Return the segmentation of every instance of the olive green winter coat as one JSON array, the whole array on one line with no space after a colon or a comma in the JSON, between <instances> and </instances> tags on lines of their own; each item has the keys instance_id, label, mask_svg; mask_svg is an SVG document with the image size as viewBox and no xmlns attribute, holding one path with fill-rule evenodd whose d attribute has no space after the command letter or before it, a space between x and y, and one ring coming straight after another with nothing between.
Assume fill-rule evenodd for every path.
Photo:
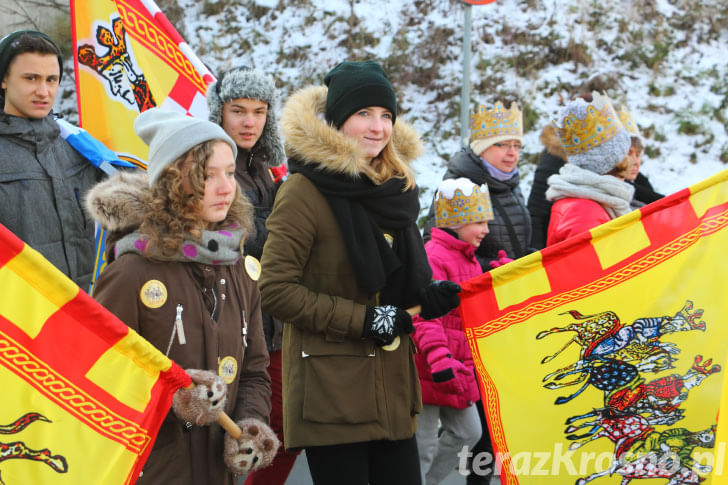
<instances>
[{"instance_id":1,"label":"olive green winter coat","mask_svg":"<svg viewBox=\"0 0 728 485\"><path fill-rule=\"evenodd\" d=\"M388 352L361 337L366 305L376 305L377 295L367 295L358 287L337 222L327 200L306 176L297 173L289 176L278 192L272 213L267 220L269 235L263 252L260 285L263 310L284 321L283 352L283 404L285 448L290 449L375 440L397 440L411 438L416 428L416 415L421 409L421 394L413 357L414 343L406 336L397 350ZM326 87L312 87L300 91L291 98L283 111L282 124L286 140L286 152L301 163L314 163L340 173L359 173L366 160L359 151L356 143L325 123L318 115L325 109ZM401 159L411 162L422 150L419 138L411 127L398 120L393 129L392 141Z\"/></svg>"}]
</instances>

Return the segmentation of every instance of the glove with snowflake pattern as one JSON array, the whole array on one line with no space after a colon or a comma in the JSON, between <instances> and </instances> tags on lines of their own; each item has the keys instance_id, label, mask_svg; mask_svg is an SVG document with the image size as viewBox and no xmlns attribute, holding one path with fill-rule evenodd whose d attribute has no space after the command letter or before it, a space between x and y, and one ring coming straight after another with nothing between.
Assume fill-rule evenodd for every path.
<instances>
[{"instance_id":1,"label":"glove with snowflake pattern","mask_svg":"<svg viewBox=\"0 0 728 485\"><path fill-rule=\"evenodd\" d=\"M367 306L363 325L362 337L372 339L379 345L386 345L391 344L397 335L404 333L408 334L414 331L411 316L404 310L398 307L390 305L382 306Z\"/></svg>"}]
</instances>

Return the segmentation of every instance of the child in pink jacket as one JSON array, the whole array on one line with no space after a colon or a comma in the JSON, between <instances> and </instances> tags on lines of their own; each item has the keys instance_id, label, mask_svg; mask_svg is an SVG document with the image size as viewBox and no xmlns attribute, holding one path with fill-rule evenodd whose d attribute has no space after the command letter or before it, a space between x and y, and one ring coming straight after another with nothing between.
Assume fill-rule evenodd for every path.
<instances>
[{"instance_id":1,"label":"child in pink jacket","mask_svg":"<svg viewBox=\"0 0 728 485\"><path fill-rule=\"evenodd\" d=\"M415 322L414 338L418 351L415 358L422 390L423 410L418 419L417 440L423 484L436 484L445 478L458 464L457 454L465 446L471 448L480 439L483 428L475 403L480 397L475 376L472 355L463 330L458 308L438 319ZM475 255L475 250L488 232L488 220L494 219L487 186L477 186L467 178L446 179L440 184L435 200L436 227L432 229L431 238L425 246L434 279L461 282L482 274L482 269ZM438 420L443 430L438 437ZM502 255L501 263L511 261Z\"/></svg>"}]
</instances>

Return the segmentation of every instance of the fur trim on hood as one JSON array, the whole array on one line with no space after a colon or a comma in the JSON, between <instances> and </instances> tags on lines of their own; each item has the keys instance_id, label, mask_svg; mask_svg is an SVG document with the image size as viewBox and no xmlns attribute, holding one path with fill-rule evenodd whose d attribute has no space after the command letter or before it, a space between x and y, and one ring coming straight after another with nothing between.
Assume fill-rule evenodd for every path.
<instances>
[{"instance_id":1,"label":"fur trim on hood","mask_svg":"<svg viewBox=\"0 0 728 485\"><path fill-rule=\"evenodd\" d=\"M142 171L134 172L125 172L121 171L92 187L87 193L85 200L85 207L93 219L100 224L103 229L113 233L124 234L138 229L142 222L144 216L149 209L152 197L152 192L149 186L148 174ZM245 218L240 225L249 232L252 228L252 206L241 192L241 201L247 209Z\"/></svg>"},{"instance_id":2,"label":"fur trim on hood","mask_svg":"<svg viewBox=\"0 0 728 485\"><path fill-rule=\"evenodd\" d=\"M285 138L286 152L290 157L307 164L317 164L333 172L345 174L355 177L363 173L373 180L379 179L373 172L371 160L366 156L356 141L348 137L324 120L327 96L327 88L323 86L311 86L302 89L291 96L283 108L281 119L281 126ZM399 173L415 176L411 164L423 151L423 146L419 136L411 125L398 118L393 127L391 140L379 156L384 163L395 167Z\"/></svg>"},{"instance_id":3,"label":"fur trim on hood","mask_svg":"<svg viewBox=\"0 0 728 485\"><path fill-rule=\"evenodd\" d=\"M254 69L244 68L234 68L222 73L220 78L209 85L206 94L207 103L210 109L209 120L218 125L222 125L222 112L224 103L235 99L244 98L263 101L268 104L266 120L261 136L252 150L254 152L261 152L270 166L277 166L285 162L285 154L279 133L277 116L278 102L278 93L273 78Z\"/></svg>"},{"instance_id":4,"label":"fur trim on hood","mask_svg":"<svg viewBox=\"0 0 728 485\"><path fill-rule=\"evenodd\" d=\"M540 136L540 141L547 151L548 153L565 161L568 159L562 145L561 140L553 124L549 123L544 127Z\"/></svg>"},{"instance_id":5,"label":"fur trim on hood","mask_svg":"<svg viewBox=\"0 0 728 485\"><path fill-rule=\"evenodd\" d=\"M147 172L118 172L118 173L97 184L88 191L85 201L86 208L91 217L101 225L106 231L125 231L137 229L142 221L142 216L146 211L151 199L151 191L149 187L148 176Z\"/></svg>"}]
</instances>

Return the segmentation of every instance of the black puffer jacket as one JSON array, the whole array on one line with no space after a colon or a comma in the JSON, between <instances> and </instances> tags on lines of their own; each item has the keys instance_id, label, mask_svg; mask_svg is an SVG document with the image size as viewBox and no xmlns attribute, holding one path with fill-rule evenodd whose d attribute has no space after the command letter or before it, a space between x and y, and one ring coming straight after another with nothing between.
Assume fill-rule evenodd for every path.
<instances>
[{"instance_id":1,"label":"black puffer jacket","mask_svg":"<svg viewBox=\"0 0 728 485\"><path fill-rule=\"evenodd\" d=\"M638 201L645 205L651 203L664 197L664 195L656 192L646 176L639 172L636 178L633 182L630 182L635 188L634 200Z\"/></svg>"},{"instance_id":2,"label":"black puffer jacket","mask_svg":"<svg viewBox=\"0 0 728 485\"><path fill-rule=\"evenodd\" d=\"M448 179L464 177L479 185L487 184L493 205L493 209L495 218L488 224L490 232L483 240L476 252L476 257L485 271L490 270L489 262L498 258L497 254L500 249L505 249L509 257L516 259L530 252L531 228L530 218L519 186L520 178L517 174L507 181L499 181L492 177L484 165L484 161L467 146L448 162L448 168L443 178ZM425 239L429 240L430 229L435 225L434 203L430 209L425 225L424 232ZM514 237L511 236L506 219L509 220Z\"/></svg>"},{"instance_id":3,"label":"black puffer jacket","mask_svg":"<svg viewBox=\"0 0 728 485\"><path fill-rule=\"evenodd\" d=\"M531 245L535 250L546 248L547 234L553 202L547 200L545 194L548 188L547 180L552 175L557 174L565 163L566 155L553 125L549 124L542 131L540 140L544 146L544 150L540 155L527 205L530 214L533 234L532 235Z\"/></svg>"}]
</instances>

